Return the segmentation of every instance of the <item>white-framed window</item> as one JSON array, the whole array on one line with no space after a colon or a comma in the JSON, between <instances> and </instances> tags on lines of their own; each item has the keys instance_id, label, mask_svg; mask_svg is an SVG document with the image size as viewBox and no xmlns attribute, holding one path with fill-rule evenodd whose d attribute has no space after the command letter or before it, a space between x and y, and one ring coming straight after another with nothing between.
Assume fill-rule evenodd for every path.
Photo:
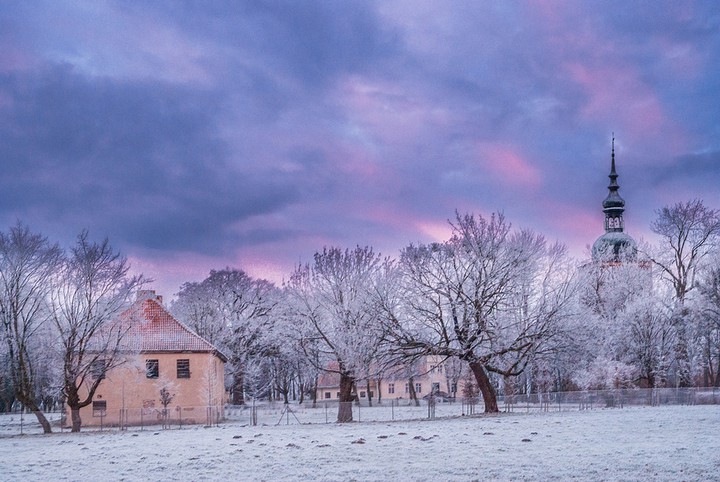
<instances>
[{"instance_id":1,"label":"white-framed window","mask_svg":"<svg viewBox=\"0 0 720 482\"><path fill-rule=\"evenodd\" d=\"M420 383L415 383L415 392L417 393L421 393L422 391L422 384Z\"/></svg>"}]
</instances>

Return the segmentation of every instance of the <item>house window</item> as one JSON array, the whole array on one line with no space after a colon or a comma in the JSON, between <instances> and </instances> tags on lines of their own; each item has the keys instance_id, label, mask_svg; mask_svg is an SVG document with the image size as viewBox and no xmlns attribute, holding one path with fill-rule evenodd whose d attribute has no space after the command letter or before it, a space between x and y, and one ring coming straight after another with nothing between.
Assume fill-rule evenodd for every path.
<instances>
[{"instance_id":1,"label":"house window","mask_svg":"<svg viewBox=\"0 0 720 482\"><path fill-rule=\"evenodd\" d=\"M106 371L106 363L104 359L98 359L91 362L90 369L91 374L94 379L104 379Z\"/></svg>"},{"instance_id":2,"label":"house window","mask_svg":"<svg viewBox=\"0 0 720 482\"><path fill-rule=\"evenodd\" d=\"M340 392L337 392L336 394L336 398L338 398L339 400L340 396Z\"/></svg>"},{"instance_id":3,"label":"house window","mask_svg":"<svg viewBox=\"0 0 720 482\"><path fill-rule=\"evenodd\" d=\"M416 393L421 393L422 391L422 384L420 383L416 383L415 385L415 389Z\"/></svg>"},{"instance_id":4,"label":"house window","mask_svg":"<svg viewBox=\"0 0 720 482\"><path fill-rule=\"evenodd\" d=\"M435 393L439 392L440 390L440 383L433 383L432 386L432 392Z\"/></svg>"},{"instance_id":5,"label":"house window","mask_svg":"<svg viewBox=\"0 0 720 482\"><path fill-rule=\"evenodd\" d=\"M457 385L456 383L452 383L451 386L451 391L452 393L456 393L457 391Z\"/></svg>"},{"instance_id":6,"label":"house window","mask_svg":"<svg viewBox=\"0 0 720 482\"><path fill-rule=\"evenodd\" d=\"M394 394L395 392L395 384L393 383L389 383L388 386L388 393L390 394Z\"/></svg>"},{"instance_id":7,"label":"house window","mask_svg":"<svg viewBox=\"0 0 720 482\"><path fill-rule=\"evenodd\" d=\"M146 362L146 378L155 379L159 377L159 359L147 359Z\"/></svg>"},{"instance_id":8,"label":"house window","mask_svg":"<svg viewBox=\"0 0 720 482\"><path fill-rule=\"evenodd\" d=\"M360 391L360 398L365 398L366 396L366 392L364 391Z\"/></svg>"},{"instance_id":9,"label":"house window","mask_svg":"<svg viewBox=\"0 0 720 482\"><path fill-rule=\"evenodd\" d=\"M190 359L177 359L177 378L190 378Z\"/></svg>"},{"instance_id":10,"label":"house window","mask_svg":"<svg viewBox=\"0 0 720 482\"><path fill-rule=\"evenodd\" d=\"M93 417L102 417L106 415L107 400L99 400L97 401L93 401L92 403Z\"/></svg>"},{"instance_id":11,"label":"house window","mask_svg":"<svg viewBox=\"0 0 720 482\"><path fill-rule=\"evenodd\" d=\"M369 391L369 396L370 398L374 397L374 393L373 391Z\"/></svg>"},{"instance_id":12,"label":"house window","mask_svg":"<svg viewBox=\"0 0 720 482\"><path fill-rule=\"evenodd\" d=\"M326 399L330 399L331 397L331 392L325 392L324 394L324 398Z\"/></svg>"},{"instance_id":13,"label":"house window","mask_svg":"<svg viewBox=\"0 0 720 482\"><path fill-rule=\"evenodd\" d=\"M409 393L409 384L407 383L405 383L405 393Z\"/></svg>"}]
</instances>

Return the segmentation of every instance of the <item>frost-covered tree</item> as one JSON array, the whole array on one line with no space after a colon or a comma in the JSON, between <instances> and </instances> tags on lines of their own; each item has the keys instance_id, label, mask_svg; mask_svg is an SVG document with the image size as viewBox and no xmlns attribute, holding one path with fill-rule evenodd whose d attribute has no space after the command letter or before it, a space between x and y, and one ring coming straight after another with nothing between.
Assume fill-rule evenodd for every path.
<instances>
[{"instance_id":1,"label":"frost-covered tree","mask_svg":"<svg viewBox=\"0 0 720 482\"><path fill-rule=\"evenodd\" d=\"M129 306L135 293L145 282L142 276L129 274L130 266L125 257L114 251L107 238L100 242L89 241L87 232L82 232L57 269L48 298L51 318L57 333L62 369L62 393L71 413L72 432L81 431L80 409L90 404L98 387L108 371L125 362L123 341L128 329L118 315Z\"/></svg>"},{"instance_id":2,"label":"frost-covered tree","mask_svg":"<svg viewBox=\"0 0 720 482\"><path fill-rule=\"evenodd\" d=\"M647 383L654 380L653 372L647 365L647 352L659 349L654 343L657 339L649 334L655 325L645 326L648 321L667 323L660 303L656 300L658 293L652 278L653 274L650 264L643 259L639 261L633 257L612 258L611 262L601 259L586 264L580 268L581 277L580 304L584 309L584 314L572 331L574 339L579 344L570 344L567 351L576 353L571 359L576 367L572 376L580 387L608 388L616 384L607 381L604 374L616 371L622 374L622 383ZM641 356L641 350L646 350L646 354Z\"/></svg>"},{"instance_id":3,"label":"frost-covered tree","mask_svg":"<svg viewBox=\"0 0 720 482\"><path fill-rule=\"evenodd\" d=\"M273 284L265 280L253 278L242 270L226 268L219 271L212 270L208 277L201 282L191 282L183 284L171 308L172 313L179 319L185 322L199 334L228 354L230 363L226 366L231 375L230 389L233 403L244 404L244 379L247 366L251 359L262 356L266 349L267 339L265 335L270 329L273 321L270 314L277 301L277 289Z\"/></svg>"},{"instance_id":4,"label":"frost-covered tree","mask_svg":"<svg viewBox=\"0 0 720 482\"><path fill-rule=\"evenodd\" d=\"M672 323L676 333L675 357L678 370L678 381L681 386L692 385L691 334L689 328L693 315L690 311L690 306L686 304L687 297L697 285L697 281L710 254L717 250L720 242L720 210L708 208L700 199L664 207L657 211L657 217L651 225L651 230L660 236L660 245L658 250L650 255L651 260L660 270L664 278L673 287L675 295L675 305Z\"/></svg>"},{"instance_id":5,"label":"frost-covered tree","mask_svg":"<svg viewBox=\"0 0 720 482\"><path fill-rule=\"evenodd\" d=\"M338 374L340 381L340 401L337 422L352 422L352 416L353 386L357 382L371 376L382 336L382 327L379 321L379 308L375 294L378 285L384 284L391 263L368 247L357 247L353 250L330 247L314 254L314 263L298 266L285 286L287 321L297 325L299 343L309 355L308 359L321 370Z\"/></svg>"},{"instance_id":6,"label":"frost-covered tree","mask_svg":"<svg viewBox=\"0 0 720 482\"><path fill-rule=\"evenodd\" d=\"M671 324L671 305L666 297L656 291L647 290L642 292L627 304L620 318L625 328L623 332L625 341L625 360L637 370L633 380L642 386L653 387L666 385L669 367L674 356L673 349L675 341L674 334Z\"/></svg>"},{"instance_id":7,"label":"frost-covered tree","mask_svg":"<svg viewBox=\"0 0 720 482\"><path fill-rule=\"evenodd\" d=\"M37 388L38 374L38 358L44 356L39 350L48 319L47 299L51 280L57 269L61 260L62 252L58 246L52 244L42 235L31 232L28 227L18 223L6 233L0 233L0 322L5 345L9 376L16 399L35 414L45 433L51 433L51 427L40 407Z\"/></svg>"},{"instance_id":8,"label":"frost-covered tree","mask_svg":"<svg viewBox=\"0 0 720 482\"><path fill-rule=\"evenodd\" d=\"M720 387L720 258L716 259L711 268L707 270L699 284L700 297L697 304L698 322L697 326L696 339L701 351L701 365L703 382L704 386Z\"/></svg>"},{"instance_id":9,"label":"frost-covered tree","mask_svg":"<svg viewBox=\"0 0 720 482\"><path fill-rule=\"evenodd\" d=\"M552 348L552 340L561 333L563 322L573 315L576 286L573 268L562 245L547 243L543 237L528 230L513 231L502 214L494 214L488 219L478 216L457 214L455 222L451 223L452 236L447 242L406 247L401 254L399 291L384 298L388 336L405 356L415 357L427 354L456 357L468 363L484 401L486 412L498 412L496 390L489 375L514 376L523 372L531 356Z\"/></svg>"}]
</instances>

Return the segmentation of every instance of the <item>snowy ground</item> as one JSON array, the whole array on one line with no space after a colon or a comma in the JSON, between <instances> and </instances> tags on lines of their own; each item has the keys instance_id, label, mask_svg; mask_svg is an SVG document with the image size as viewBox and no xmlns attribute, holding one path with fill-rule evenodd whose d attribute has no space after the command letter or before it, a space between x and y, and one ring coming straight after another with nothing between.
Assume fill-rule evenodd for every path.
<instances>
[{"instance_id":1,"label":"snowy ground","mask_svg":"<svg viewBox=\"0 0 720 482\"><path fill-rule=\"evenodd\" d=\"M517 413L423 421L376 422L345 424L247 426L232 422L211 428L194 427L185 429L16 436L0 438L0 480L411 480L720 480L720 406L674 406L539 413Z\"/></svg>"}]
</instances>

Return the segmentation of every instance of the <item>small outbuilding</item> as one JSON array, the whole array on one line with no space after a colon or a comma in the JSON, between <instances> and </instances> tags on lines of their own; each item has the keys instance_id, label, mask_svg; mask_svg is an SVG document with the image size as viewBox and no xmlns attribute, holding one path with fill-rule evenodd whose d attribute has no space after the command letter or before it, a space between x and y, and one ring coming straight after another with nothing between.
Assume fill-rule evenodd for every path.
<instances>
[{"instance_id":1,"label":"small outbuilding","mask_svg":"<svg viewBox=\"0 0 720 482\"><path fill-rule=\"evenodd\" d=\"M91 403L80 411L83 426L113 425L118 426L158 424L212 424L224 419L225 390L224 385L224 368L227 358L214 346L172 316L162 303L162 297L151 290L144 290L139 292L133 305L120 315L120 320L127 326L122 345L124 360L122 364L105 372ZM68 408L67 420L71 419Z\"/></svg>"}]
</instances>

